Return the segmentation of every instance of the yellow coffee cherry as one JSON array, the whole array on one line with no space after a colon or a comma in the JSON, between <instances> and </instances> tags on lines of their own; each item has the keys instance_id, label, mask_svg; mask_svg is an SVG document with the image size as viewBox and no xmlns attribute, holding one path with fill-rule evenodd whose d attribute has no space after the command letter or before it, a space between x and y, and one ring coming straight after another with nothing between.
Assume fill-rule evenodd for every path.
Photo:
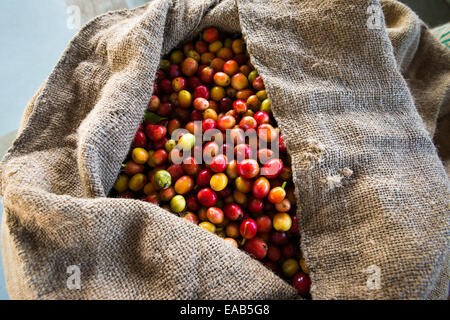
<instances>
[{"instance_id":1,"label":"yellow coffee cherry","mask_svg":"<svg viewBox=\"0 0 450 320\"><path fill-rule=\"evenodd\" d=\"M280 231L285 231L283 232L289 231L292 225L292 220L289 214L285 213L277 213L273 218L273 226L275 230Z\"/></svg>"},{"instance_id":2,"label":"yellow coffee cherry","mask_svg":"<svg viewBox=\"0 0 450 320\"><path fill-rule=\"evenodd\" d=\"M137 192L143 189L147 181L147 176L141 173L137 173L139 174L135 174L129 181L128 185L129 189L135 192Z\"/></svg>"},{"instance_id":3,"label":"yellow coffee cherry","mask_svg":"<svg viewBox=\"0 0 450 320\"><path fill-rule=\"evenodd\" d=\"M216 121L218 120L218 116L216 110L212 109L213 108L208 108L208 109L204 111L203 118L206 119L212 119Z\"/></svg>"},{"instance_id":4,"label":"yellow coffee cherry","mask_svg":"<svg viewBox=\"0 0 450 320\"><path fill-rule=\"evenodd\" d=\"M300 266L304 273L309 274L310 272L307 266L304 258L301 258L299 261Z\"/></svg>"},{"instance_id":5,"label":"yellow coffee cherry","mask_svg":"<svg viewBox=\"0 0 450 320\"><path fill-rule=\"evenodd\" d=\"M223 46L223 43L222 42L218 40L219 41L215 41L209 45L209 51L215 53L219 51Z\"/></svg>"},{"instance_id":6,"label":"yellow coffee cherry","mask_svg":"<svg viewBox=\"0 0 450 320\"><path fill-rule=\"evenodd\" d=\"M269 99L264 99L261 104L260 109L260 111L263 111L269 113L271 112L271 103Z\"/></svg>"},{"instance_id":7,"label":"yellow coffee cherry","mask_svg":"<svg viewBox=\"0 0 450 320\"><path fill-rule=\"evenodd\" d=\"M194 147L195 143L195 137L194 135L190 133L185 133L178 141L178 146L184 151L188 151L192 149Z\"/></svg>"},{"instance_id":8,"label":"yellow coffee cherry","mask_svg":"<svg viewBox=\"0 0 450 320\"><path fill-rule=\"evenodd\" d=\"M224 88L220 86L216 86L211 89L211 99L215 101L219 101L226 96L226 92Z\"/></svg>"},{"instance_id":9,"label":"yellow coffee cherry","mask_svg":"<svg viewBox=\"0 0 450 320\"><path fill-rule=\"evenodd\" d=\"M170 202L170 207L172 211L176 213L180 213L183 212L186 207L186 202L185 198L181 195L177 195L173 197Z\"/></svg>"},{"instance_id":10,"label":"yellow coffee cherry","mask_svg":"<svg viewBox=\"0 0 450 320\"><path fill-rule=\"evenodd\" d=\"M236 179L239 175L237 168L237 162L236 160L232 160L228 165L226 169L226 174L232 179Z\"/></svg>"},{"instance_id":11,"label":"yellow coffee cherry","mask_svg":"<svg viewBox=\"0 0 450 320\"><path fill-rule=\"evenodd\" d=\"M256 95L260 101L262 101L266 99L267 99L267 94L266 90L261 90L257 92Z\"/></svg>"},{"instance_id":12,"label":"yellow coffee cherry","mask_svg":"<svg viewBox=\"0 0 450 320\"><path fill-rule=\"evenodd\" d=\"M232 50L234 53L235 54L239 54L243 53L245 49L244 46L245 45L243 40L241 39L237 39L232 42Z\"/></svg>"},{"instance_id":13,"label":"yellow coffee cherry","mask_svg":"<svg viewBox=\"0 0 450 320\"><path fill-rule=\"evenodd\" d=\"M211 233L215 233L216 231L216 226L213 224L207 221L203 221L205 222L201 222L199 225L201 228L211 232Z\"/></svg>"},{"instance_id":14,"label":"yellow coffee cherry","mask_svg":"<svg viewBox=\"0 0 450 320\"><path fill-rule=\"evenodd\" d=\"M145 149L141 148L134 148L132 152L132 158L135 163L140 164L144 164L148 161L149 157L149 155L147 151Z\"/></svg>"},{"instance_id":15,"label":"yellow coffee cherry","mask_svg":"<svg viewBox=\"0 0 450 320\"><path fill-rule=\"evenodd\" d=\"M249 193L252 189L253 181L248 179L243 178L240 176L235 179L235 185L237 190L243 193Z\"/></svg>"},{"instance_id":16,"label":"yellow coffee cherry","mask_svg":"<svg viewBox=\"0 0 450 320\"><path fill-rule=\"evenodd\" d=\"M115 190L120 193L125 192L128 188L129 179L128 176L122 174L121 176L120 174L116 181L114 187Z\"/></svg>"},{"instance_id":17,"label":"yellow coffee cherry","mask_svg":"<svg viewBox=\"0 0 450 320\"><path fill-rule=\"evenodd\" d=\"M284 274L288 277L292 277L297 273L299 272L300 268L298 262L294 259L288 259L282 263L282 270Z\"/></svg>"},{"instance_id":18,"label":"yellow coffee cherry","mask_svg":"<svg viewBox=\"0 0 450 320\"><path fill-rule=\"evenodd\" d=\"M246 204L247 200L247 198L246 194L241 192L237 190L236 189L233 193L233 198L235 202L241 205L242 205Z\"/></svg>"},{"instance_id":19,"label":"yellow coffee cherry","mask_svg":"<svg viewBox=\"0 0 450 320\"><path fill-rule=\"evenodd\" d=\"M210 181L210 185L213 190L216 191L221 191L225 189L228 183L228 177L223 173L218 173L213 175Z\"/></svg>"},{"instance_id":20,"label":"yellow coffee cherry","mask_svg":"<svg viewBox=\"0 0 450 320\"><path fill-rule=\"evenodd\" d=\"M178 101L178 104L183 108L188 108L191 106L192 102L192 96L190 92L186 90L181 90L178 95L177 97Z\"/></svg>"}]
</instances>

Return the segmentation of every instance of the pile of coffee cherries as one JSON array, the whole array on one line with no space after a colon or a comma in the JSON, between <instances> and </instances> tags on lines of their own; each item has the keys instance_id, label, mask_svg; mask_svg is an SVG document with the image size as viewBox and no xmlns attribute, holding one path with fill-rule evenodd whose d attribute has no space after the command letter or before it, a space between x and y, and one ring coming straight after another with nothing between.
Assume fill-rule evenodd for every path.
<instances>
[{"instance_id":1,"label":"pile of coffee cherries","mask_svg":"<svg viewBox=\"0 0 450 320\"><path fill-rule=\"evenodd\" d=\"M115 184L112 195L116 197L138 199L157 204L208 231L217 235L230 244L243 250L292 284L302 296L308 297L310 285L309 273L299 248L299 238L292 172L289 165L290 161L282 136L271 113L271 103L265 90L263 79L250 63L243 37L222 34L215 28L208 28L201 33L198 39L172 51L161 63L156 75L153 95L150 99L147 111L135 137L129 155Z\"/></svg>"}]
</instances>

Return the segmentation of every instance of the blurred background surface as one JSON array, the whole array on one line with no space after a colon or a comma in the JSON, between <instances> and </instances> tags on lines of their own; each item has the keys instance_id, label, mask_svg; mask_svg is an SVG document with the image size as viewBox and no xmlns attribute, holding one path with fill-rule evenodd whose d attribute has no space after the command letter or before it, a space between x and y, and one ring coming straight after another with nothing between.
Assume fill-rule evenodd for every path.
<instances>
[{"instance_id":1,"label":"blurred background surface","mask_svg":"<svg viewBox=\"0 0 450 320\"><path fill-rule=\"evenodd\" d=\"M26 104L51 72L67 44L77 31L77 23L83 24L93 17L106 11L139 6L145 4L148 0L20 0L1 0L0 5L0 41L1 45L0 56L1 73L0 84L0 157L1 159L13 140ZM450 0L402 0L408 5L430 26L434 27L450 21ZM3 267L0 263L0 300L9 299L5 287ZM0 202L0 218L3 212L3 208ZM79 7L80 19L75 16Z\"/></svg>"}]
</instances>

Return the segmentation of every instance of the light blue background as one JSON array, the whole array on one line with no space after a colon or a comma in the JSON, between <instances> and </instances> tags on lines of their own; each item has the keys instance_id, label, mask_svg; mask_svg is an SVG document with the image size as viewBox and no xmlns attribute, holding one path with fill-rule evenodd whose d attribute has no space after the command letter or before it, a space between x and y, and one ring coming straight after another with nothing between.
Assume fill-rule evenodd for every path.
<instances>
[{"instance_id":1,"label":"light blue background","mask_svg":"<svg viewBox=\"0 0 450 320\"><path fill-rule=\"evenodd\" d=\"M77 30L69 30L66 25L67 18L65 0L19 0L1 0L0 5L0 57L1 64L0 111L1 117L0 136L17 129L24 107L50 73L67 44Z\"/></svg>"}]
</instances>

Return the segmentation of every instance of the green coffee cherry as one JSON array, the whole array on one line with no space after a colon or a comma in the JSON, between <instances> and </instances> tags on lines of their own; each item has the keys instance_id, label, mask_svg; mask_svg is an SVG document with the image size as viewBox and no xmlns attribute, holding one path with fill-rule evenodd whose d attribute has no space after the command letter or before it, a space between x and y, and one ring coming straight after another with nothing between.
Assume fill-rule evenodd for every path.
<instances>
[{"instance_id":1,"label":"green coffee cherry","mask_svg":"<svg viewBox=\"0 0 450 320\"><path fill-rule=\"evenodd\" d=\"M120 174L115 183L114 188L117 192L121 193L126 191L128 187L129 180L128 176L122 174L121 176Z\"/></svg>"},{"instance_id":2,"label":"green coffee cherry","mask_svg":"<svg viewBox=\"0 0 450 320\"><path fill-rule=\"evenodd\" d=\"M167 70L171 64L169 60L163 59L162 61L161 59L160 65L160 69L165 70Z\"/></svg>"},{"instance_id":3,"label":"green coffee cherry","mask_svg":"<svg viewBox=\"0 0 450 320\"><path fill-rule=\"evenodd\" d=\"M261 90L257 92L256 95L257 96L259 100L263 101L263 100L267 99L267 91L265 90Z\"/></svg>"},{"instance_id":4,"label":"green coffee cherry","mask_svg":"<svg viewBox=\"0 0 450 320\"><path fill-rule=\"evenodd\" d=\"M170 202L170 207L172 211L176 213L180 213L183 212L186 207L186 202L185 198L181 195L177 195L173 197Z\"/></svg>"},{"instance_id":5,"label":"green coffee cherry","mask_svg":"<svg viewBox=\"0 0 450 320\"><path fill-rule=\"evenodd\" d=\"M248 79L249 83L253 83L253 82L255 79L259 74L257 70L254 70L250 72L248 76Z\"/></svg>"},{"instance_id":6,"label":"green coffee cherry","mask_svg":"<svg viewBox=\"0 0 450 320\"><path fill-rule=\"evenodd\" d=\"M165 150L170 153L175 147L176 145L176 141L172 139L170 140L168 140L165 145Z\"/></svg>"},{"instance_id":7,"label":"green coffee cherry","mask_svg":"<svg viewBox=\"0 0 450 320\"><path fill-rule=\"evenodd\" d=\"M271 101L270 103L269 99L264 99L266 100L263 100L261 104L260 111L263 111L269 113L271 112Z\"/></svg>"},{"instance_id":8,"label":"green coffee cherry","mask_svg":"<svg viewBox=\"0 0 450 320\"><path fill-rule=\"evenodd\" d=\"M174 50L170 55L170 61L174 64L181 64L184 58L184 53L180 50Z\"/></svg>"},{"instance_id":9,"label":"green coffee cherry","mask_svg":"<svg viewBox=\"0 0 450 320\"><path fill-rule=\"evenodd\" d=\"M156 172L155 177L155 182L158 186L158 187L162 189L166 189L170 187L172 182L171 180L171 176L169 172L165 170L160 170Z\"/></svg>"},{"instance_id":10,"label":"green coffee cherry","mask_svg":"<svg viewBox=\"0 0 450 320\"><path fill-rule=\"evenodd\" d=\"M187 53L187 57L188 57L192 58L198 62L199 62L201 57L199 53L198 54L195 50L191 50Z\"/></svg>"}]
</instances>

